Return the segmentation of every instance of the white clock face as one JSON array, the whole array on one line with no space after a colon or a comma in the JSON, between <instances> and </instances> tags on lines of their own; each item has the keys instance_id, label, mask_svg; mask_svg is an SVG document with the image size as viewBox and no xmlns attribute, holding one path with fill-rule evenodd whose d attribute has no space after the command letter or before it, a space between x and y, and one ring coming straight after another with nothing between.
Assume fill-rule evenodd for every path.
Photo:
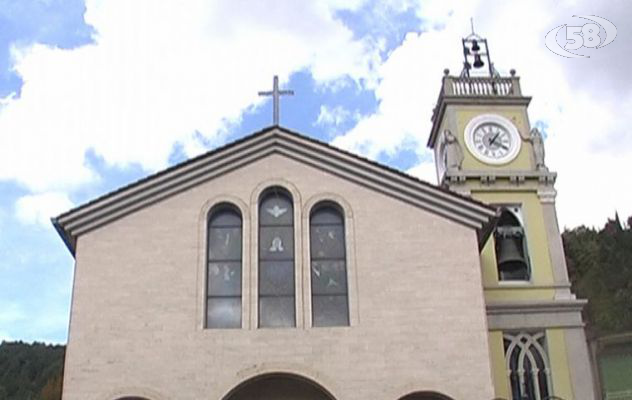
<instances>
[{"instance_id":1,"label":"white clock face","mask_svg":"<svg viewBox=\"0 0 632 400\"><path fill-rule=\"evenodd\" d=\"M475 118L471 121L466 128L465 134L468 150L481 161L492 164L501 164L506 163L514 159L519 150L520 144L520 137L514 125L509 121L502 117L495 115L483 115Z\"/></svg>"},{"instance_id":2,"label":"white clock face","mask_svg":"<svg viewBox=\"0 0 632 400\"><path fill-rule=\"evenodd\" d=\"M477 151L486 156L497 160L506 157L511 147L511 137L508 131L500 125L493 123L483 123L476 127L473 133L473 141Z\"/></svg>"}]
</instances>

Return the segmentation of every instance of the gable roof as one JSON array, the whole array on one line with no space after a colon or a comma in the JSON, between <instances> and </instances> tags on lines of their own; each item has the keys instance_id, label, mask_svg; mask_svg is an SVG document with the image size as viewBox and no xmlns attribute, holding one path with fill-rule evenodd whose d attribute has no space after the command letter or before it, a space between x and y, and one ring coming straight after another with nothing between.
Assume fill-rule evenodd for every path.
<instances>
[{"instance_id":1,"label":"gable roof","mask_svg":"<svg viewBox=\"0 0 632 400\"><path fill-rule=\"evenodd\" d=\"M279 126L271 126L243 138L139 180L70 210L52 219L52 223L74 256L77 238L81 235L183 191L272 154L279 154L343 178L447 218L476 230L479 238L479 248L484 244L495 223L497 210L483 203L436 186L389 167L337 148Z\"/></svg>"}]
</instances>

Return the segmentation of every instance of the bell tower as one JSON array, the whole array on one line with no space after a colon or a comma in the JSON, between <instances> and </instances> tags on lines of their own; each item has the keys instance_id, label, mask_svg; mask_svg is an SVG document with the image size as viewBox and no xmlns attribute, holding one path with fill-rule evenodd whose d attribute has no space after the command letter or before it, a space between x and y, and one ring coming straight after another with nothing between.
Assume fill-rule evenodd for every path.
<instances>
[{"instance_id":1,"label":"bell tower","mask_svg":"<svg viewBox=\"0 0 632 400\"><path fill-rule=\"evenodd\" d=\"M581 313L586 301L577 299L571 291L555 208L555 172L549 171L545 163L543 134L530 124L527 112L531 97L523 95L519 78L513 68L508 76L501 76L492 63L487 40L473 32L462 40L464 67L458 76L451 75L448 69L444 70L441 89L432 117L432 128L427 145L434 153L438 181L440 186L498 207L498 222L481 252L481 265L488 320L489 342L496 396L503 399L537 400L549 398L576 399L595 399L593 373L585 337Z\"/></svg>"}]
</instances>

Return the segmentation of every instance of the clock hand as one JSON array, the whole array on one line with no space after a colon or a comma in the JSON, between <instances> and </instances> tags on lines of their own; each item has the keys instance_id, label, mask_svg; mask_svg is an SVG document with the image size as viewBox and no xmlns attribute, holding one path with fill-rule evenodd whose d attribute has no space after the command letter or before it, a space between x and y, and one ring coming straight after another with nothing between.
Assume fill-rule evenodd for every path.
<instances>
[{"instance_id":1,"label":"clock hand","mask_svg":"<svg viewBox=\"0 0 632 400\"><path fill-rule=\"evenodd\" d=\"M493 145L496 139L497 139L501 132L498 132L490 141L490 146L492 143Z\"/></svg>"},{"instance_id":2,"label":"clock hand","mask_svg":"<svg viewBox=\"0 0 632 400\"><path fill-rule=\"evenodd\" d=\"M505 145L501 143L500 146L502 148L506 150L510 149L508 147L508 146Z\"/></svg>"}]
</instances>

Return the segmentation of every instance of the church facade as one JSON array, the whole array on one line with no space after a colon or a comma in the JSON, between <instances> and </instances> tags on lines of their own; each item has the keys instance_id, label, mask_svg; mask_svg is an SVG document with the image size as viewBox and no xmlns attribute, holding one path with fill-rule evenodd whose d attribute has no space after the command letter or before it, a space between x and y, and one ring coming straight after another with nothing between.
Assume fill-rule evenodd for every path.
<instances>
[{"instance_id":1,"label":"church facade","mask_svg":"<svg viewBox=\"0 0 632 400\"><path fill-rule=\"evenodd\" d=\"M54 225L76 259L71 316L63 386L63 400L287 399L392 400L595 399L580 311L585 303L571 294L555 212L554 174L545 167L542 140L529 124L526 111L530 99L522 95L517 77L454 77L445 72L428 145L435 152L439 187L275 125L120 189L54 218Z\"/></svg>"}]
</instances>

